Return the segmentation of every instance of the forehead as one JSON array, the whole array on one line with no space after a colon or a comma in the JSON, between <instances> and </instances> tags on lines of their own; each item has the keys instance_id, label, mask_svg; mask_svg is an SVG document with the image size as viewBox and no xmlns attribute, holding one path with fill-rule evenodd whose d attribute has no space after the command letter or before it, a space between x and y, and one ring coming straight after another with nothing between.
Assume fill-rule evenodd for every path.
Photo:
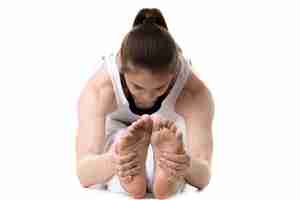
<instances>
[{"instance_id":1,"label":"forehead","mask_svg":"<svg viewBox=\"0 0 300 200\"><path fill-rule=\"evenodd\" d=\"M152 87L154 88L158 86L163 86L161 85L166 84L173 78L174 74L174 73L169 72L161 73L155 73L148 71L150 70L139 69L138 70L130 71L129 71L124 74L126 79L132 83L138 84L140 86L145 86Z\"/></svg>"}]
</instances>

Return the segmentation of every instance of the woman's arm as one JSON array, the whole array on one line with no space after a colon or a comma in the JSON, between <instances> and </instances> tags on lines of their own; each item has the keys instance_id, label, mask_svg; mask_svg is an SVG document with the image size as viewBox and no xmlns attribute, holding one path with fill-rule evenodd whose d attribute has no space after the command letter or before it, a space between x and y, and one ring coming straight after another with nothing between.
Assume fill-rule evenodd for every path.
<instances>
[{"instance_id":1,"label":"woman's arm","mask_svg":"<svg viewBox=\"0 0 300 200\"><path fill-rule=\"evenodd\" d=\"M208 162L204 159L199 158L191 156L190 161L190 166L187 170L184 178L189 184L194 186L198 188L198 189L202 189L207 186L210 180L211 174L210 170L210 166Z\"/></svg>"},{"instance_id":2,"label":"woman's arm","mask_svg":"<svg viewBox=\"0 0 300 200\"><path fill-rule=\"evenodd\" d=\"M109 153L106 153L102 154L93 154L87 155L78 160L77 167L77 175L82 186L84 187L88 187L92 185L99 184L105 184L114 174L114 168L112 155Z\"/></svg>"},{"instance_id":3,"label":"woman's arm","mask_svg":"<svg viewBox=\"0 0 300 200\"><path fill-rule=\"evenodd\" d=\"M185 118L187 130L187 138L189 149L188 147L189 152L188 153L190 157L190 166L187 171L185 178L190 184L195 186L200 189L201 189L208 185L210 179L211 173L211 165L213 144L212 131L212 124L214 113L214 103L210 92L207 88L203 88L202 90L192 98L193 100L190 105L185 111Z\"/></svg>"},{"instance_id":4,"label":"woman's arm","mask_svg":"<svg viewBox=\"0 0 300 200\"><path fill-rule=\"evenodd\" d=\"M178 153L163 152L162 155L161 162L166 170L170 176L177 178L183 177L189 184L201 189L207 186L210 180L211 174L210 170L212 153L212 133L211 128L213 116L214 105L209 93L198 93L200 94L193 95L186 99L185 105L183 110L180 114L184 117L186 124L187 131L186 135L188 144L187 152L176 154Z\"/></svg>"},{"instance_id":5,"label":"woman's arm","mask_svg":"<svg viewBox=\"0 0 300 200\"><path fill-rule=\"evenodd\" d=\"M173 166L184 170L176 172L182 174L188 183L200 189L201 189L208 185L211 175L211 162L213 145L212 130L212 124L214 113L214 104L212 96L210 92L206 86L194 76L190 76L193 77L189 80L187 88L178 99L176 110L185 120L186 126L186 139L188 148L186 153L182 155L168 155L169 166ZM171 163L172 160L178 163ZM181 164L181 166L177 166Z\"/></svg>"},{"instance_id":6,"label":"woman's arm","mask_svg":"<svg viewBox=\"0 0 300 200\"><path fill-rule=\"evenodd\" d=\"M105 183L114 173L113 160L111 152L104 152L105 138L105 115L110 111L112 103L110 97L111 90L107 87L101 88L101 94L98 88L91 84L88 84L83 90L79 98L78 105L78 120L79 124L77 132L76 145L77 175L82 186L86 187L100 183Z\"/></svg>"}]
</instances>

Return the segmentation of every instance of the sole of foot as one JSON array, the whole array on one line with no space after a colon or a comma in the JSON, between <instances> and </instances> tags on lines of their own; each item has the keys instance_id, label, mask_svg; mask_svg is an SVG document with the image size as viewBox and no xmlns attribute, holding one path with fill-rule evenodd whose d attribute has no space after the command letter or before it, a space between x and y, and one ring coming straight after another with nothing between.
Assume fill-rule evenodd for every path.
<instances>
[{"instance_id":1,"label":"sole of foot","mask_svg":"<svg viewBox=\"0 0 300 200\"><path fill-rule=\"evenodd\" d=\"M182 134L177 128L174 122L167 120L162 120L156 117L154 119L155 129L152 135L151 140L151 144L154 150L155 164L155 171L153 188L153 192L156 198L168 198L173 194L176 187L177 180L171 179L169 175L165 171L164 169L160 167L159 163L160 163L159 159L161 155L161 152L178 153L183 153L184 149L182 139Z\"/></svg>"},{"instance_id":2,"label":"sole of foot","mask_svg":"<svg viewBox=\"0 0 300 200\"><path fill-rule=\"evenodd\" d=\"M133 176L129 183L128 177L119 177L120 182L123 188L134 198L143 198L146 192L146 181L145 162L147 155L148 147L150 143L151 136L153 123L151 117L148 115L143 115L140 119L136 121L129 126L126 131L119 139L117 145L117 152L121 155L126 155L132 151L136 151L138 157L140 170L138 174Z\"/></svg>"}]
</instances>

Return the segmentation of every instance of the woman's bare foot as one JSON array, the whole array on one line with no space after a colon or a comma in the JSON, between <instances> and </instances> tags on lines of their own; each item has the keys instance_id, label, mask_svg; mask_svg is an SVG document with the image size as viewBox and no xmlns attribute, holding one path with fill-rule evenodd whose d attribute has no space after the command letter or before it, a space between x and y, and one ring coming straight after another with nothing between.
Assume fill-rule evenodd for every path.
<instances>
[{"instance_id":1,"label":"woman's bare foot","mask_svg":"<svg viewBox=\"0 0 300 200\"><path fill-rule=\"evenodd\" d=\"M118 154L122 156L122 155L126 155L134 151L138 152L137 153L138 163L138 167L135 168L134 171L128 171L128 174L118 174L120 182L123 188L134 198L143 198L146 192L146 181L145 162L147 155L148 147L150 143L151 136L153 123L151 117L148 115L143 115L142 118L131 124L128 128L126 133L120 137L116 145L116 149ZM131 179L128 179L128 175L132 177Z\"/></svg>"},{"instance_id":2,"label":"woman's bare foot","mask_svg":"<svg viewBox=\"0 0 300 200\"><path fill-rule=\"evenodd\" d=\"M155 124L156 130L152 133L151 140L151 144L154 150L155 164L155 171L153 189L154 194L156 198L167 198L171 196L175 192L176 186L178 179L171 176L161 167L159 160L161 156L161 152L179 153L183 153L184 149L182 139L182 135L176 127L175 123L171 121L167 120L162 120L157 117L156 116L153 120Z\"/></svg>"}]
</instances>

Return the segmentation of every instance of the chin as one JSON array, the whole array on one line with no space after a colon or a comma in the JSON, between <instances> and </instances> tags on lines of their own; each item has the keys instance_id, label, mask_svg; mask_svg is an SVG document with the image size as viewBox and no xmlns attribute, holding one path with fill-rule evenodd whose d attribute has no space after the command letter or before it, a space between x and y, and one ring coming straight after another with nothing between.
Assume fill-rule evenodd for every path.
<instances>
[{"instance_id":1,"label":"chin","mask_svg":"<svg viewBox=\"0 0 300 200\"><path fill-rule=\"evenodd\" d=\"M143 109L148 109L152 107L152 106L139 105L138 103L137 107Z\"/></svg>"},{"instance_id":2,"label":"chin","mask_svg":"<svg viewBox=\"0 0 300 200\"><path fill-rule=\"evenodd\" d=\"M144 109L146 109L150 108L154 106L154 103L145 105L146 104L142 104L136 103L137 107Z\"/></svg>"}]
</instances>

